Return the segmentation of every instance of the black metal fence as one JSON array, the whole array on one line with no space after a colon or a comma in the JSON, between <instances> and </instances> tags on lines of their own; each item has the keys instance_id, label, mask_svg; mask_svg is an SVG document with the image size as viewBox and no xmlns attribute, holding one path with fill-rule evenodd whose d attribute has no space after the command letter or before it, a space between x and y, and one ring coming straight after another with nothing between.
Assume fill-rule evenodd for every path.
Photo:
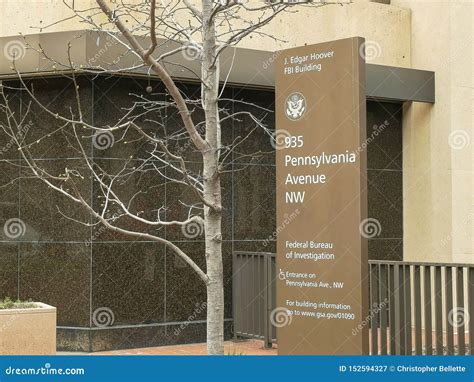
<instances>
[{"instance_id":1,"label":"black metal fence","mask_svg":"<svg viewBox=\"0 0 474 382\"><path fill-rule=\"evenodd\" d=\"M233 297L234 337L263 339L266 347L271 347L272 343L276 341L276 329L272 323L270 318L272 312L276 305L275 261L277 257L272 253L234 252L233 257Z\"/></svg>"},{"instance_id":2,"label":"black metal fence","mask_svg":"<svg viewBox=\"0 0 474 382\"><path fill-rule=\"evenodd\" d=\"M445 264L379 261L369 261L370 289L370 342L371 354L397 354L404 355L417 354L458 355L472 354L474 339L474 265L462 264Z\"/></svg>"},{"instance_id":3,"label":"black metal fence","mask_svg":"<svg viewBox=\"0 0 474 382\"><path fill-rule=\"evenodd\" d=\"M383 261L369 261L369 315L362 324L369 326L370 344L370 354L377 355L441 354L454 355L474 354L474 264L445 264ZM276 309L275 290L275 254L269 253L235 252L233 258L233 293L234 333L235 337L264 339L265 346L271 346L276 340L276 329L272 323L271 316Z\"/></svg>"}]
</instances>

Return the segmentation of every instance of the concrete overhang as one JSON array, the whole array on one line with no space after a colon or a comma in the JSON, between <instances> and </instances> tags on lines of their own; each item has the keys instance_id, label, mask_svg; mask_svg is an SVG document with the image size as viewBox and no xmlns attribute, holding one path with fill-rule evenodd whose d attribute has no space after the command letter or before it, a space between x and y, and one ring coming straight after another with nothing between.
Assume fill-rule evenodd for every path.
<instances>
[{"instance_id":1,"label":"concrete overhang","mask_svg":"<svg viewBox=\"0 0 474 382\"><path fill-rule=\"evenodd\" d=\"M144 66L140 67L140 60L123 45L115 39L104 32L88 31L71 31L65 32L42 33L33 35L0 38L0 48L4 54L0 56L0 78L13 78L17 75L11 70L12 62L9 52L16 52L16 66L24 77L55 75L70 72L69 57L75 67L88 72L91 68L100 67L109 72L113 71L116 75L154 76ZM435 73L430 71L370 64L366 64L366 98L401 102L411 101L435 103ZM229 48L221 55L221 80L232 84L270 89L274 87L274 62L279 53L241 48ZM194 51L190 50L184 53L179 53L167 58L164 65L174 78L191 81L197 81L200 70L198 62L193 57ZM155 54L158 56L177 47L175 43L161 40ZM143 41L143 46L147 46L147 38L138 38ZM47 59L37 50L41 50L49 57ZM68 55L68 43L70 47Z\"/></svg>"}]
</instances>

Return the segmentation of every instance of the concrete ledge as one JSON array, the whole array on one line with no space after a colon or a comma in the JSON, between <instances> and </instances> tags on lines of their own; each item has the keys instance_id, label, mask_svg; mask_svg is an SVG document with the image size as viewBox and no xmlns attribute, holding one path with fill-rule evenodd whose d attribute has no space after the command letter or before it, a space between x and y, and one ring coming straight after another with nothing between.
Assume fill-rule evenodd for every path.
<instances>
[{"instance_id":1,"label":"concrete ledge","mask_svg":"<svg viewBox=\"0 0 474 382\"><path fill-rule=\"evenodd\" d=\"M431 71L393 67L389 66L366 64L366 94L368 98L385 100L406 101L411 101L433 103L435 102L435 73Z\"/></svg>"},{"instance_id":2,"label":"concrete ledge","mask_svg":"<svg viewBox=\"0 0 474 382\"><path fill-rule=\"evenodd\" d=\"M8 309L0 310L0 355L52 355L56 354L56 308L42 303L35 303L38 307L26 309Z\"/></svg>"},{"instance_id":3,"label":"concrete ledge","mask_svg":"<svg viewBox=\"0 0 474 382\"><path fill-rule=\"evenodd\" d=\"M56 313L56 308L52 306L39 302L31 302L36 306L32 308L12 309L0 309L0 316L5 315L11 315L13 311L16 315L27 314L33 314L52 313Z\"/></svg>"},{"instance_id":4,"label":"concrete ledge","mask_svg":"<svg viewBox=\"0 0 474 382\"><path fill-rule=\"evenodd\" d=\"M11 37L0 38L0 47L4 47L7 52L9 46L16 49L18 55L17 67L24 77L56 75L67 73L71 71L67 55L67 46L71 43L71 59L76 70L92 73L100 72L99 68L120 75L149 76L148 71L135 56L126 51L123 45L103 32L87 31L71 31L69 32L58 32L30 35L25 38ZM420 70L381 65L366 64L366 94L368 98L401 101L416 101L433 103L435 99L435 77L433 72ZM225 50L221 57L221 80L229 83L254 87L274 88L274 63L280 52L272 52L243 48ZM176 54L165 66L169 73L176 79L191 81L199 81L200 64L185 54ZM11 70L12 60L6 55L0 55L0 79L13 78L17 75ZM161 40L156 54L158 55L176 48L176 44ZM45 59L36 51L40 46L53 62Z\"/></svg>"}]
</instances>

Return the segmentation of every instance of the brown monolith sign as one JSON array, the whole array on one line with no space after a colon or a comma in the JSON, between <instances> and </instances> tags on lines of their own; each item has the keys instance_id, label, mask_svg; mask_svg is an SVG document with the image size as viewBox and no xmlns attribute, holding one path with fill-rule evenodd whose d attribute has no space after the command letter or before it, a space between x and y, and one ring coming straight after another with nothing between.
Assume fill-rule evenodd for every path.
<instances>
[{"instance_id":1,"label":"brown monolith sign","mask_svg":"<svg viewBox=\"0 0 474 382\"><path fill-rule=\"evenodd\" d=\"M366 133L364 78L364 40L357 37L285 50L278 53L276 65L276 131L277 243L277 307L270 318L277 327L278 354L328 354L355 355L368 353L368 277L367 241L360 230L367 218Z\"/></svg>"}]
</instances>

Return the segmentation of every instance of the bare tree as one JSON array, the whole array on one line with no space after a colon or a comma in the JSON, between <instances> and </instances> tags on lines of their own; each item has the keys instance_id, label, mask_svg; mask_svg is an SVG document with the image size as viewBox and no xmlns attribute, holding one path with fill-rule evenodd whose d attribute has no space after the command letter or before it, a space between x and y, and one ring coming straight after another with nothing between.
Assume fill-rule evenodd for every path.
<instances>
[{"instance_id":1,"label":"bare tree","mask_svg":"<svg viewBox=\"0 0 474 382\"><path fill-rule=\"evenodd\" d=\"M125 68L115 69L94 64L79 67L72 62L70 51L73 41L68 45L68 62L59 62L50 57L42 48L29 45L46 59L53 61L54 66L71 80L75 94L75 106L69 108L67 113L59 113L41 102L32 84L24 78L13 60L13 66L22 90L27 93L30 100L26 111L19 119L8 93L16 87L9 85L0 86L0 107L4 115L3 132L17 147L30 176L40 179L52 189L80 205L92 216L93 221L85 221L73 216L66 216L84 225L102 225L117 233L161 243L168 247L199 275L207 289L207 345L209 354L224 354L224 302L222 244L222 202L221 175L226 171L231 153L246 141L244 136L229 144L222 144L221 125L225 121L246 116L252 118L256 128L262 128L271 136L271 131L249 111L232 112L224 103L237 102L254 107L244 101L225 99L224 92L227 80L221 81L220 58L225 50L236 45L251 34L264 38L276 38L265 33L265 26L278 16L293 10L296 5L319 7L329 3L325 1L276 1L254 2L238 0L166 1L116 1L96 0L97 8L79 9L66 0L64 6L69 7L74 17L87 24L89 28L107 35L110 40L123 48L123 56L132 57L134 63ZM140 68L145 69L159 78L163 84L165 96L160 98L138 96L123 116L102 126L96 125L85 118L79 74L96 74L135 70ZM71 147L82 159L81 166L69 165L58 174L36 159L32 152L35 142L28 144L24 130L28 120L28 113L34 106L57 120L59 129L66 134ZM137 175L148 174L189 188L196 199L192 204L182 203L187 210L187 218L179 220L164 219L165 204L152 211L139 211L133 203L140 195L148 193L148 188L126 197L119 189L124 180ZM126 160L121 168L111 171L90 156L85 142L110 138L109 133L124 134L133 129L147 145L146 153L137 163ZM159 232L160 227L180 227L186 229L204 229L206 267L205 271L175 243L162 237ZM173 57L183 53L193 56L200 69L195 75L200 80L201 93L199 97L189 97L180 89L167 68L173 65ZM81 182L89 177L98 185L100 202L88 200L83 194ZM159 119L158 115L164 110L174 109L183 128L168 132L166 118ZM186 159L190 153L199 155L202 165L199 169L191 169ZM152 229L134 230L124 226L124 218ZM202 110L202 120L195 119L198 110ZM37 141L52 138L45 136Z\"/></svg>"}]
</instances>

